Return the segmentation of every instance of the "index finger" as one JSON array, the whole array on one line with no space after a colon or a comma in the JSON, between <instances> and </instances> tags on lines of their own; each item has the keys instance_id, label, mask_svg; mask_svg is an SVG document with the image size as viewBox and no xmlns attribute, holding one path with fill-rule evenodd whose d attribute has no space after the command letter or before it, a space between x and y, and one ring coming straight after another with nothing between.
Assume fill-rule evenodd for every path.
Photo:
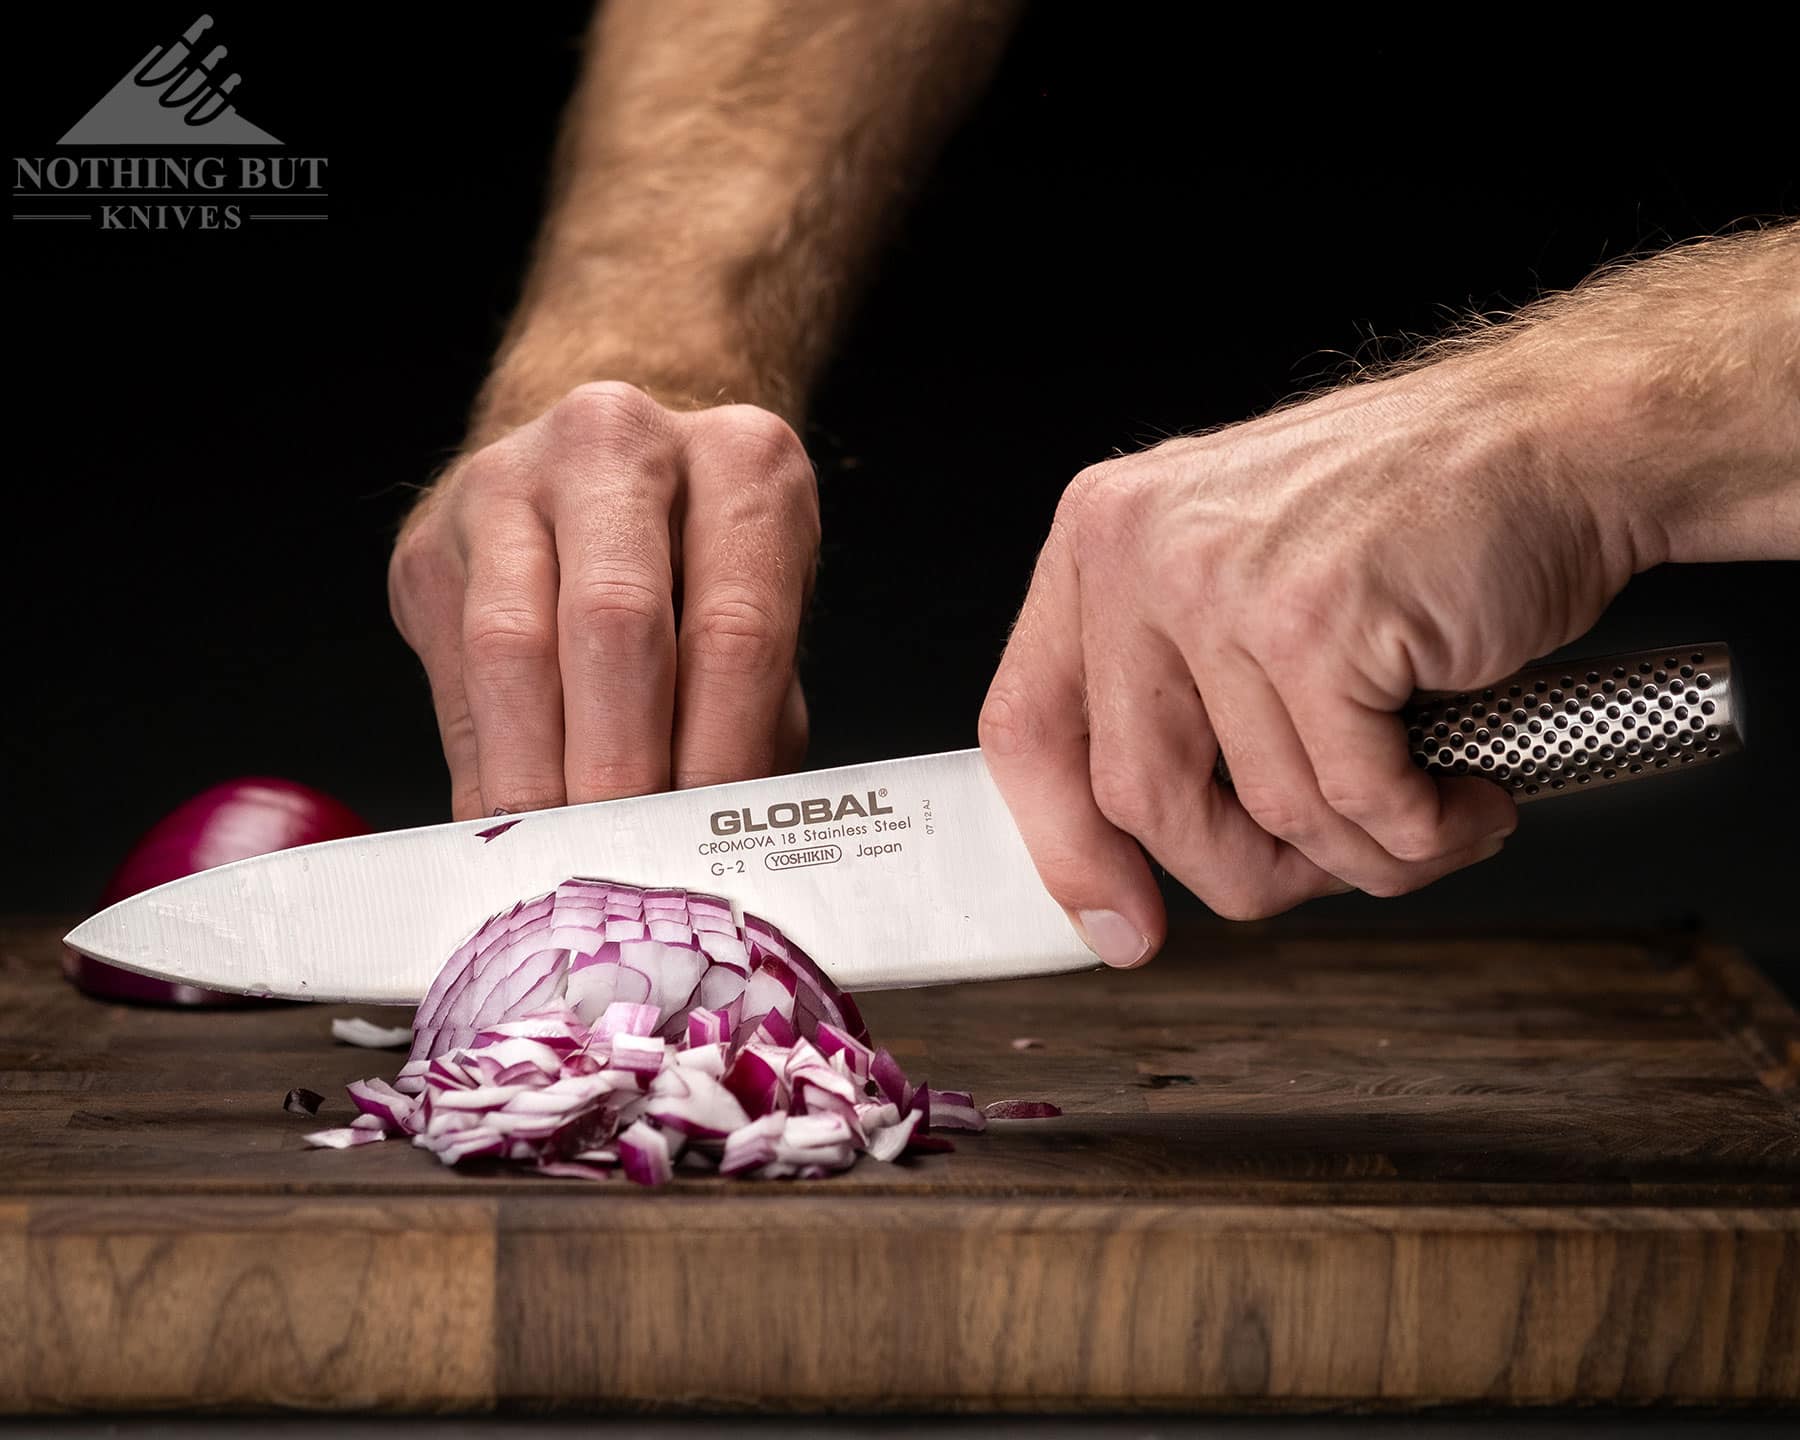
<instances>
[{"instance_id":1,"label":"index finger","mask_svg":"<svg viewBox=\"0 0 1800 1440\"><path fill-rule=\"evenodd\" d=\"M1137 843L1107 820L1092 792L1078 572L1065 529L1057 527L1040 555L1029 593L981 712L980 740L986 762L1047 890L1068 912L1086 942L1105 963L1119 968L1140 964L1160 947L1167 925L1161 897Z\"/></svg>"}]
</instances>

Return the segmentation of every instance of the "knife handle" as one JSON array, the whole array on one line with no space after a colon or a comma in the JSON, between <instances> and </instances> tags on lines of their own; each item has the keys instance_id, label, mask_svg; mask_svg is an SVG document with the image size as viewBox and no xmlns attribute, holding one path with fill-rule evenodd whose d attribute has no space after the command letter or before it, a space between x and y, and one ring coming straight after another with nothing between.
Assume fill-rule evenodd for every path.
<instances>
[{"instance_id":1,"label":"knife handle","mask_svg":"<svg viewBox=\"0 0 1800 1440\"><path fill-rule=\"evenodd\" d=\"M1714 642L1533 665L1477 691L1417 694L1402 712L1413 761L1431 773L1481 776L1504 785L1520 803L1671 773L1724 758L1743 748L1740 708L1730 650L1722 643Z\"/></svg>"},{"instance_id":2,"label":"knife handle","mask_svg":"<svg viewBox=\"0 0 1800 1440\"><path fill-rule=\"evenodd\" d=\"M1535 664L1474 691L1416 693L1401 713L1413 762L1432 774L1477 776L1504 785L1520 804L1670 773L1722 759L1743 748L1740 699L1728 646L1715 642ZM1222 756L1217 773L1230 783Z\"/></svg>"}]
</instances>

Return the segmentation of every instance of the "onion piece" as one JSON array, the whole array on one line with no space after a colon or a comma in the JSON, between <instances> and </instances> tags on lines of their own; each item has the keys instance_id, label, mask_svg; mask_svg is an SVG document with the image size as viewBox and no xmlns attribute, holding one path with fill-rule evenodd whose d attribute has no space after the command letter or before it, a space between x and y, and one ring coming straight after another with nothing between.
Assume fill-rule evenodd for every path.
<instances>
[{"instance_id":1,"label":"onion piece","mask_svg":"<svg viewBox=\"0 0 1800 1440\"><path fill-rule=\"evenodd\" d=\"M637 1121L619 1137L620 1160L627 1178L638 1184L654 1186L666 1183L674 1176L669 1141L665 1133L642 1121Z\"/></svg>"},{"instance_id":2,"label":"onion piece","mask_svg":"<svg viewBox=\"0 0 1800 1440\"><path fill-rule=\"evenodd\" d=\"M978 1132L986 1128L985 1117L975 1106L969 1093L928 1089L928 1105L926 1112L931 1128L943 1130L962 1130Z\"/></svg>"},{"instance_id":3,"label":"onion piece","mask_svg":"<svg viewBox=\"0 0 1800 1440\"><path fill-rule=\"evenodd\" d=\"M408 1027L383 1027L361 1018L334 1018L331 1022L331 1034L337 1041L360 1047L381 1049L408 1045L413 1040L413 1031Z\"/></svg>"},{"instance_id":4,"label":"onion piece","mask_svg":"<svg viewBox=\"0 0 1800 1440\"><path fill-rule=\"evenodd\" d=\"M324 1099L322 1095L309 1089L297 1087L287 1092L283 1104L284 1110L290 1113L308 1116L316 1115Z\"/></svg>"},{"instance_id":5,"label":"onion piece","mask_svg":"<svg viewBox=\"0 0 1800 1440\"><path fill-rule=\"evenodd\" d=\"M350 1127L339 1127L310 1133L302 1137L306 1144L321 1148L345 1149L384 1140L386 1134L378 1129L361 1129Z\"/></svg>"},{"instance_id":6,"label":"onion piece","mask_svg":"<svg viewBox=\"0 0 1800 1440\"><path fill-rule=\"evenodd\" d=\"M893 1162L905 1150L921 1117L919 1112L911 1112L889 1124L870 1129L866 1152L878 1161Z\"/></svg>"},{"instance_id":7,"label":"onion piece","mask_svg":"<svg viewBox=\"0 0 1800 1440\"><path fill-rule=\"evenodd\" d=\"M1023 1120L1061 1117L1063 1112L1060 1107L1050 1102L1013 1099L990 1102L982 1108L982 1114L989 1119Z\"/></svg>"}]
</instances>

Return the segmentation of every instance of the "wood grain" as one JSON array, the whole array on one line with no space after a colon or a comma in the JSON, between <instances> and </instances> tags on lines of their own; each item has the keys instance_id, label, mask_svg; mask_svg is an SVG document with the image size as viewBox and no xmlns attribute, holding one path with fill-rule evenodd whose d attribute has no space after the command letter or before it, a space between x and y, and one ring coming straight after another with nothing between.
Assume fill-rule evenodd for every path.
<instances>
[{"instance_id":1,"label":"wood grain","mask_svg":"<svg viewBox=\"0 0 1800 1440\"><path fill-rule=\"evenodd\" d=\"M314 1153L298 1143L304 1129L348 1117L342 1082L395 1069L398 1057L330 1044L332 1007L193 1014L98 1004L78 997L55 973L55 925L0 925L0 1410L207 1406L411 1410L590 1405L1029 1409L1800 1400L1800 1022L1774 989L1730 952L1653 940L1390 942L1250 939L1203 955L1182 941L1146 972L868 997L870 1023L914 1072L979 1094L1057 1099L1064 1119L997 1126L948 1155L800 1187L684 1179L665 1193L445 1168L409 1145ZM298 1083L329 1096L318 1122L284 1114L280 1097Z\"/></svg>"}]
</instances>

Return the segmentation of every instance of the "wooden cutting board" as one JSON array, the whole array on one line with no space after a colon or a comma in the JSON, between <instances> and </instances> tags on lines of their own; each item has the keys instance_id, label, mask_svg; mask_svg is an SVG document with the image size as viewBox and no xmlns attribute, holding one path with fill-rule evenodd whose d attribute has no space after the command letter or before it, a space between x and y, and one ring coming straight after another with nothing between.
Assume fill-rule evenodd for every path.
<instances>
[{"instance_id":1,"label":"wooden cutting board","mask_svg":"<svg viewBox=\"0 0 1800 1440\"><path fill-rule=\"evenodd\" d=\"M1177 940L1147 971L869 997L869 1023L915 1074L978 1094L1055 1099L1064 1119L999 1125L945 1155L808 1184L682 1180L667 1191L452 1171L402 1142L332 1153L302 1148L302 1131L349 1117L343 1082L397 1069L399 1056L332 1045L326 1022L346 1007L181 1014L83 1000L57 974L55 924L0 925L0 1407L15 1410L206 1405L433 1410L557 1404L1004 1409L1800 1400L1800 1024L1778 992L1729 951L1658 940ZM301 1084L330 1097L320 1122L283 1113L283 1093Z\"/></svg>"}]
</instances>

